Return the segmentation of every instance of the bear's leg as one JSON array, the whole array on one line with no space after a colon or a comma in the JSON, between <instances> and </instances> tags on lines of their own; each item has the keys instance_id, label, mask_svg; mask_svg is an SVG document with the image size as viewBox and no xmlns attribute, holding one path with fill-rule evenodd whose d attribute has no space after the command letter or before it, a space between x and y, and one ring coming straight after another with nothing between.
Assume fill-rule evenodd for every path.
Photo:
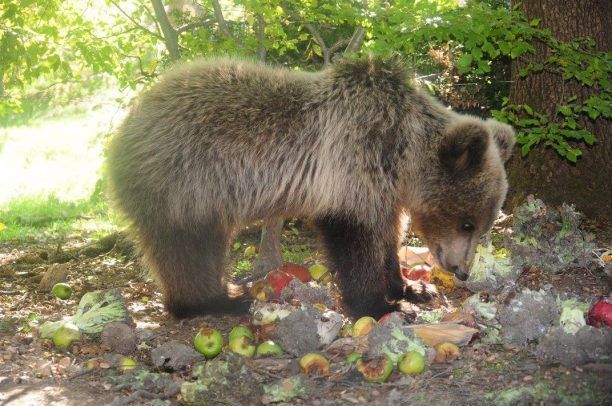
<instances>
[{"instance_id":1,"label":"bear's leg","mask_svg":"<svg viewBox=\"0 0 612 406\"><path fill-rule=\"evenodd\" d=\"M147 231L141 229L141 244L146 262L162 286L166 308L174 316L180 318L209 313L231 313L247 311L249 303L241 297L230 298L224 283L224 257L229 233L217 222L212 221L206 224L191 224L187 226L175 227L162 226L156 227L148 227Z\"/></svg>"},{"instance_id":2,"label":"bear's leg","mask_svg":"<svg viewBox=\"0 0 612 406\"><path fill-rule=\"evenodd\" d=\"M343 301L347 312L354 317L359 317L368 315L377 318L388 312L395 310L396 306L386 301L387 283L384 274L386 255L384 244L385 237L382 232L375 232L370 228L356 221L336 216L327 216L317 220L317 221L332 269L336 272L337 282L343 297Z\"/></svg>"},{"instance_id":3,"label":"bear's leg","mask_svg":"<svg viewBox=\"0 0 612 406\"><path fill-rule=\"evenodd\" d=\"M426 283L422 281L418 281L404 280L401 275L400 266L396 246L388 247L387 255L387 259L385 263L385 270L389 288L387 297L391 300L406 300L410 302L426 302L438 296L435 285Z\"/></svg>"}]
</instances>

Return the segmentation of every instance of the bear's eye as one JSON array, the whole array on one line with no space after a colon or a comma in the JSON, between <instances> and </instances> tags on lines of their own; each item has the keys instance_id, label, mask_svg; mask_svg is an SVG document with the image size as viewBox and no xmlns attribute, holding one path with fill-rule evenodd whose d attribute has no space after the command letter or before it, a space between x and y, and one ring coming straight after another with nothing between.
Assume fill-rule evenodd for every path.
<instances>
[{"instance_id":1,"label":"bear's eye","mask_svg":"<svg viewBox=\"0 0 612 406\"><path fill-rule=\"evenodd\" d=\"M466 232L473 232L475 227L474 226L473 224L469 222L466 222L461 225L461 229Z\"/></svg>"}]
</instances>

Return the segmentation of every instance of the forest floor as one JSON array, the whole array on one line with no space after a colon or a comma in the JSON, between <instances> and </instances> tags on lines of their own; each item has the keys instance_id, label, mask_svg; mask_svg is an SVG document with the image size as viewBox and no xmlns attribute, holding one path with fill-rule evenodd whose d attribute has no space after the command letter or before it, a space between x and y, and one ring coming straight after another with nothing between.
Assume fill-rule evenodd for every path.
<instances>
[{"instance_id":1,"label":"forest floor","mask_svg":"<svg viewBox=\"0 0 612 406\"><path fill-rule=\"evenodd\" d=\"M0 404L15 405L70 404L179 404L185 401L177 389L183 381L190 381L195 363L187 363L182 370L168 371L155 366L151 358L152 349L174 340L190 347L199 328L205 321L225 334L235 325L245 320L245 316L210 316L178 321L169 317L162 306L160 294L128 244L118 244L114 238L89 238L86 234L73 233L56 238L42 237L0 242ZM460 358L450 363L432 365L423 373L407 380L395 370L387 383L367 383L353 370L334 367L345 361L332 361L333 375L307 379L308 392L287 401L288 404L389 404L430 405L501 404L600 405L609 404L612 385L612 369L610 364L591 364L570 369L559 365L541 365L536 359L531 346L487 345L477 340L462 349ZM113 353L96 338L72 344L67 350L56 349L50 341L39 337L37 327L46 320L57 320L73 314L83 293L118 288L128 308L138 340L137 349L129 355L138 363L137 371L146 371L161 379L153 383L137 378L139 372L122 372L113 365ZM610 281L604 272L578 269L559 275L548 275L533 268L519 277L518 286L534 289L552 285L557 291L573 293L594 298L610 294ZM251 393L236 393L234 398L209 398L203 404L262 404L261 386L298 374L297 358L286 356L276 360L250 360L245 363L260 386ZM322 260L314 235L306 224L286 224L282 238L285 260L309 264ZM53 263L67 264L67 283L74 289L70 300L61 300L38 288L42 276ZM245 246L257 245L260 230L256 227L240 233L229 254L228 272L244 273L251 265L243 253ZM442 292L443 299L437 304L423 304L418 307L428 311L444 302L446 309L457 307L473 293L465 289ZM87 363L97 359L96 368L87 369ZM236 381L236 391L244 390L245 386ZM610 248L609 242L598 241L599 246Z\"/></svg>"}]
</instances>

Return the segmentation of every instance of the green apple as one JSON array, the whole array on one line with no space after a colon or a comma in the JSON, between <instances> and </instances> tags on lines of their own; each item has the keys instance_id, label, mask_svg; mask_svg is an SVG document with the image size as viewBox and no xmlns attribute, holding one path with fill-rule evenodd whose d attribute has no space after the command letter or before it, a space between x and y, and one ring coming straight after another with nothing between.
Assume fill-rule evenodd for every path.
<instances>
[{"instance_id":1,"label":"green apple","mask_svg":"<svg viewBox=\"0 0 612 406\"><path fill-rule=\"evenodd\" d=\"M357 352L352 352L352 353L348 355L346 359L346 363L350 365L356 364L362 358L362 354Z\"/></svg>"},{"instance_id":2,"label":"green apple","mask_svg":"<svg viewBox=\"0 0 612 406\"><path fill-rule=\"evenodd\" d=\"M247 257L252 257L256 255L257 253L257 249L256 247L251 245L252 246L247 246L245 250L244 251L244 255Z\"/></svg>"},{"instance_id":3,"label":"green apple","mask_svg":"<svg viewBox=\"0 0 612 406\"><path fill-rule=\"evenodd\" d=\"M255 338L253 331L248 327L244 325L241 324L234 327L233 327L228 336L228 341L231 341L235 338L242 336L244 336L250 339L250 340L254 340Z\"/></svg>"},{"instance_id":4,"label":"green apple","mask_svg":"<svg viewBox=\"0 0 612 406\"><path fill-rule=\"evenodd\" d=\"M327 359L322 355L317 353L309 353L302 356L299 362L300 369L307 375L314 375L321 376L328 375L329 371L329 363Z\"/></svg>"},{"instance_id":5,"label":"green apple","mask_svg":"<svg viewBox=\"0 0 612 406\"><path fill-rule=\"evenodd\" d=\"M253 343L252 340L245 336L239 336L229 341L229 349L233 352L248 358L252 358L256 351L256 347Z\"/></svg>"},{"instance_id":6,"label":"green apple","mask_svg":"<svg viewBox=\"0 0 612 406\"><path fill-rule=\"evenodd\" d=\"M416 351L408 351L398 362L398 368L401 373L408 375L415 375L419 374L424 371L425 367L425 358L420 352Z\"/></svg>"},{"instance_id":7,"label":"green apple","mask_svg":"<svg viewBox=\"0 0 612 406\"><path fill-rule=\"evenodd\" d=\"M64 349L68 348L71 343L75 341L79 340L81 335L80 330L74 323L68 322L61 326L56 331L53 335L52 340L54 344L57 348Z\"/></svg>"},{"instance_id":8,"label":"green apple","mask_svg":"<svg viewBox=\"0 0 612 406\"><path fill-rule=\"evenodd\" d=\"M357 361L357 368L367 382L386 382L386 381L393 370L393 362L389 356L385 354L374 358L366 359L362 358Z\"/></svg>"},{"instance_id":9,"label":"green apple","mask_svg":"<svg viewBox=\"0 0 612 406\"><path fill-rule=\"evenodd\" d=\"M353 334L353 324L351 323L348 323L344 324L341 330L340 335L343 338L347 337L351 337Z\"/></svg>"},{"instance_id":10,"label":"green apple","mask_svg":"<svg viewBox=\"0 0 612 406\"><path fill-rule=\"evenodd\" d=\"M209 359L213 358L218 355L221 351L223 347L223 337L220 332L210 327L203 327L197 334L194 339L194 348L199 352Z\"/></svg>"},{"instance_id":11,"label":"green apple","mask_svg":"<svg viewBox=\"0 0 612 406\"><path fill-rule=\"evenodd\" d=\"M270 340L261 343L257 346L256 353L256 357L267 357L280 356L284 354L282 348L277 344Z\"/></svg>"},{"instance_id":12,"label":"green apple","mask_svg":"<svg viewBox=\"0 0 612 406\"><path fill-rule=\"evenodd\" d=\"M372 317L368 316L364 316L359 319L354 323L352 331L353 336L355 337L367 335L370 331L378 322Z\"/></svg>"},{"instance_id":13,"label":"green apple","mask_svg":"<svg viewBox=\"0 0 612 406\"><path fill-rule=\"evenodd\" d=\"M53 286L51 291L53 295L60 299L65 300L69 299L71 297L72 291L71 287L68 284L64 283L58 283Z\"/></svg>"},{"instance_id":14,"label":"green apple","mask_svg":"<svg viewBox=\"0 0 612 406\"><path fill-rule=\"evenodd\" d=\"M328 272L328 268L321 264L314 264L308 268L310 274L313 280L318 282L323 285L327 284L333 280L333 276Z\"/></svg>"},{"instance_id":15,"label":"green apple","mask_svg":"<svg viewBox=\"0 0 612 406\"><path fill-rule=\"evenodd\" d=\"M120 371L129 371L135 369L137 365L137 363L133 358L127 357L123 357L119 362L118 366Z\"/></svg>"}]
</instances>

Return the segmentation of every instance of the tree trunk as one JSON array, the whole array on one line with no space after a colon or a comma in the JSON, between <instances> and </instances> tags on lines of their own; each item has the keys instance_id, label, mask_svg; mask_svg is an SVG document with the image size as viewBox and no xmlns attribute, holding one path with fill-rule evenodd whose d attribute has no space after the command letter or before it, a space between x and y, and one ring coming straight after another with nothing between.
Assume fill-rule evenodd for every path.
<instances>
[{"instance_id":1,"label":"tree trunk","mask_svg":"<svg viewBox=\"0 0 612 406\"><path fill-rule=\"evenodd\" d=\"M276 218L265 221L262 228L261 237L258 256L253 265L252 275L260 277L274 269L279 267L283 264L283 260L281 252L281 246L280 242L283 225L284 223L283 218Z\"/></svg>"},{"instance_id":2,"label":"tree trunk","mask_svg":"<svg viewBox=\"0 0 612 406\"><path fill-rule=\"evenodd\" d=\"M522 203L526 195L533 194L540 197L548 204L559 205L563 202L576 204L577 209L604 225L609 223L612 197L611 170L612 154L611 121L600 117L595 121L585 120L582 124L597 137L597 143L589 148L586 144L580 145L583 154L575 165L559 156L553 149L537 146L524 159L517 153L509 164L509 176L510 188L508 204L513 208ZM530 0L519 3L519 9L530 19L541 18L540 27L548 28L556 39L565 41L588 36L594 38L598 51L609 51L612 34L612 18L609 0ZM584 101L590 90L581 86L577 82L565 82L560 75L546 71L531 73L524 79L519 79L518 71L529 61L515 61L512 67L512 75L515 79L510 88L510 101L519 104L528 104L536 110L554 117L559 105L564 103L568 96L574 94ZM527 59L536 62L543 60L550 52L545 45L539 42L534 44L536 55L529 55Z\"/></svg>"}]
</instances>

